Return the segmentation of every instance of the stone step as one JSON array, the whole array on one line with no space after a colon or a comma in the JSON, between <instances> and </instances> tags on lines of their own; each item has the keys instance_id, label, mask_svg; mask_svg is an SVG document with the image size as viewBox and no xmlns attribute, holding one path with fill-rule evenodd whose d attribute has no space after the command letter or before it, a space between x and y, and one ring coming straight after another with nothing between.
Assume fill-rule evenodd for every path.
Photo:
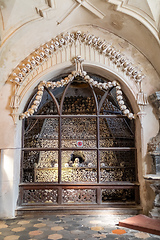
<instances>
[{"instance_id":1,"label":"stone step","mask_svg":"<svg viewBox=\"0 0 160 240\"><path fill-rule=\"evenodd\" d=\"M71 214L92 215L136 215L142 213L142 209L141 206L133 205L122 206L118 205L120 206L109 206L105 207L101 206L57 206L44 206L34 207L32 206L18 207L16 211L16 215L18 216L31 215L35 214L39 215L44 214L66 214L73 215Z\"/></svg>"}]
</instances>

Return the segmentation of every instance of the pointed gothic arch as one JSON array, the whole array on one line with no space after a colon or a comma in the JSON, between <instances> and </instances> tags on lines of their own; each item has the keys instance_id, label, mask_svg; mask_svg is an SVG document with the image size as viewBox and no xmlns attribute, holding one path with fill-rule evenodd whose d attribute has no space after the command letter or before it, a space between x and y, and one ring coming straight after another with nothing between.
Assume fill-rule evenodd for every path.
<instances>
[{"instance_id":1,"label":"pointed gothic arch","mask_svg":"<svg viewBox=\"0 0 160 240\"><path fill-rule=\"evenodd\" d=\"M8 80L15 83L15 94L12 98L11 104L12 110L12 116L15 122L17 121L17 117L19 112L19 107L23 98L23 97L30 87L35 84L35 79L40 79L40 77L51 73L53 68L58 64L65 63L72 60L76 55L80 55L85 58L85 60L93 63L94 61L97 65L97 58L100 64L108 69L108 71L120 77L124 81L126 85L130 86L130 89L135 96L134 97L140 107L147 104L147 97L143 90L142 85L142 81L144 77L141 71L128 60L129 59L119 52L115 47L105 41L101 40L100 38L88 33L82 33L78 30L77 32L61 34L48 42L44 44L32 53L17 66L10 75Z\"/></svg>"}]
</instances>

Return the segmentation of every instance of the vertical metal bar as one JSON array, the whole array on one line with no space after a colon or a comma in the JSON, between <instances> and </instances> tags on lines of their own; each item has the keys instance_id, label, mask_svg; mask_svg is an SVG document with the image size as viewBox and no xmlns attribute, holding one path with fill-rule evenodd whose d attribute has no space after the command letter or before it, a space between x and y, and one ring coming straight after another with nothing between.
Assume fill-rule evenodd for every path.
<instances>
[{"instance_id":1,"label":"vertical metal bar","mask_svg":"<svg viewBox=\"0 0 160 240\"><path fill-rule=\"evenodd\" d=\"M62 188L63 187L59 186L58 191L58 205L61 205L62 203Z\"/></svg>"},{"instance_id":2,"label":"vertical metal bar","mask_svg":"<svg viewBox=\"0 0 160 240\"><path fill-rule=\"evenodd\" d=\"M25 125L24 127L25 123L25 120L27 119L23 119L22 122L22 141L21 145L22 143L22 148L24 148L24 139L25 129ZM29 122L29 119L28 120Z\"/></svg>"},{"instance_id":3,"label":"vertical metal bar","mask_svg":"<svg viewBox=\"0 0 160 240\"><path fill-rule=\"evenodd\" d=\"M61 116L61 114L59 118L59 122L58 137L58 146L59 150L58 151L58 183L61 183L61 170L62 172L61 165L62 167L61 158L61 133L62 131L61 126L62 122L60 121L62 121Z\"/></svg>"},{"instance_id":4,"label":"vertical metal bar","mask_svg":"<svg viewBox=\"0 0 160 240\"><path fill-rule=\"evenodd\" d=\"M94 96L96 108L96 117L97 115L96 120L96 138L97 154L97 183L101 182L100 181L100 166L99 151L99 115L98 117L99 113L98 108L98 103L96 95L94 90L92 86L89 84L90 87L92 91L93 96Z\"/></svg>"},{"instance_id":5,"label":"vertical metal bar","mask_svg":"<svg viewBox=\"0 0 160 240\"><path fill-rule=\"evenodd\" d=\"M138 171L137 158L137 149L135 149L134 152L135 168L135 172L134 170L135 176L135 181L138 182Z\"/></svg>"},{"instance_id":6,"label":"vertical metal bar","mask_svg":"<svg viewBox=\"0 0 160 240\"><path fill-rule=\"evenodd\" d=\"M97 122L96 130L97 128L97 138L96 136L97 142L97 183L100 183L100 159L99 144L99 133L100 135L99 130L99 118L97 114L96 124Z\"/></svg>"},{"instance_id":7,"label":"vertical metal bar","mask_svg":"<svg viewBox=\"0 0 160 240\"><path fill-rule=\"evenodd\" d=\"M59 129L58 144L59 145L58 148L59 148L58 153L58 183L61 183L62 169L62 149L61 151L62 145L62 135L61 137L62 131L62 116L63 104L66 93L68 89L72 82L71 80L70 84L69 82L65 89L62 96L60 105L59 110L59 116L60 114L59 121ZM59 189L59 192L61 192L63 191ZM61 193L59 194L61 195ZM61 198L61 196L59 197Z\"/></svg>"},{"instance_id":8,"label":"vertical metal bar","mask_svg":"<svg viewBox=\"0 0 160 240\"><path fill-rule=\"evenodd\" d=\"M101 188L97 188L97 204L101 204Z\"/></svg>"},{"instance_id":9,"label":"vertical metal bar","mask_svg":"<svg viewBox=\"0 0 160 240\"><path fill-rule=\"evenodd\" d=\"M21 149L21 157L20 172L20 182L23 182L23 167L24 155L24 151L23 153ZM23 119L22 122L22 139L21 137L22 141L21 139L22 148L24 148L24 141L25 127L25 123L26 119Z\"/></svg>"}]
</instances>

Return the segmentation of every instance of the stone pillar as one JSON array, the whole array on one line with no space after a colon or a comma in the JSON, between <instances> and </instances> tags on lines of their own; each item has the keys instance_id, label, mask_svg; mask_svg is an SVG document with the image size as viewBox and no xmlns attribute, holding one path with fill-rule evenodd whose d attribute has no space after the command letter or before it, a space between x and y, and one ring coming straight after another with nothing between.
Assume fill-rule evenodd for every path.
<instances>
[{"instance_id":1,"label":"stone pillar","mask_svg":"<svg viewBox=\"0 0 160 240\"><path fill-rule=\"evenodd\" d=\"M19 188L18 189L19 183L20 163L19 158L20 154L20 150L12 149L0 149L0 218L11 218L15 217L15 211L16 209L18 196Z\"/></svg>"},{"instance_id":2,"label":"stone pillar","mask_svg":"<svg viewBox=\"0 0 160 240\"><path fill-rule=\"evenodd\" d=\"M152 173L145 176L144 177L150 184L151 187L155 193L155 199L153 204L153 208L150 214L153 218L160 218L160 128L157 136L156 136L152 138L148 145L148 149L149 153L151 156L153 161L152 168ZM159 119L159 126L160 124L160 92L156 92L150 96L149 99L150 101L153 105L155 107L156 113Z\"/></svg>"}]
</instances>

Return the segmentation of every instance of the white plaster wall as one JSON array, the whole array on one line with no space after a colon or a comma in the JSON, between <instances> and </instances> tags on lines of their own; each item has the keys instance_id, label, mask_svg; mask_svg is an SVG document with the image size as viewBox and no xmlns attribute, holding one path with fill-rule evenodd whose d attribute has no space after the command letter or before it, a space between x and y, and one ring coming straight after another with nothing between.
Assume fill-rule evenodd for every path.
<instances>
[{"instance_id":1,"label":"white plaster wall","mask_svg":"<svg viewBox=\"0 0 160 240\"><path fill-rule=\"evenodd\" d=\"M38 46L46 41L62 32L66 31L70 28L75 26L86 25L96 26L109 31L124 39L125 39L133 45L148 58L158 72L160 73L159 67L160 63L159 55L160 51L158 35L158 29L156 29L156 34L153 33L151 24L147 21L143 15L143 13L147 15L146 10L148 7L149 0L139 3L139 8L143 9L142 13L139 13L137 3L131 3L136 6L132 9L126 0L122 8L122 12L119 12L120 9L116 10L115 5L110 4L111 0L103 1L105 0L92 0L91 3L97 8L104 13L104 18L100 19L90 11L82 6L70 14L61 24L57 25L57 21L60 21L71 8L77 2L73 0L65 0L65 5L63 0L54 1L56 6L53 9L48 7L45 0L39 0L35 1L29 0L26 3L26 0L17 1L9 0L8 1L2 0L0 3L2 7L0 10L0 28L1 48L0 50L1 54L0 65L3 69L4 73L4 78L1 78L0 83L4 83L7 78L7 74L18 64L19 60L24 58ZM52 15L45 18L42 17L37 13L36 8L43 9L44 5L48 10L48 14ZM156 3L152 4L152 15L157 9ZM129 9L129 12L123 13L125 6ZM19 50L13 46L16 42L19 46ZM113 0L113 2L118 2L117 5L122 5L120 1ZM12 60L8 62L9 57ZM6 71L6 62L8 63ZM142 18L138 18L139 14ZM137 11L136 16L134 13ZM18 62L15 62L17 58Z\"/></svg>"},{"instance_id":2,"label":"white plaster wall","mask_svg":"<svg viewBox=\"0 0 160 240\"><path fill-rule=\"evenodd\" d=\"M10 84L5 84L7 85L3 86L0 92L0 148L0 217L15 217L15 212L17 200L18 193L19 189L18 190L20 167L20 152L21 152L19 148L20 144L18 145L21 141L20 135L16 144L15 139L19 131L16 132L16 127L10 114L10 109L9 105L10 103L11 89L12 89Z\"/></svg>"},{"instance_id":3,"label":"white plaster wall","mask_svg":"<svg viewBox=\"0 0 160 240\"><path fill-rule=\"evenodd\" d=\"M18 191L19 177L19 162L20 150L10 149L3 149L4 150L1 150L0 174L1 172L0 185L0 217L6 217L4 218L10 217L10 218L15 216L15 212L17 200Z\"/></svg>"},{"instance_id":4,"label":"white plaster wall","mask_svg":"<svg viewBox=\"0 0 160 240\"><path fill-rule=\"evenodd\" d=\"M1 63L3 62L3 70L1 73L1 77L3 81L3 85L0 92L0 145L1 153L0 176L0 185L1 189L0 202L0 217L14 217L18 195L18 191L20 160L21 132L21 121L18 121L17 126L14 123L10 115L11 111L9 104L13 93L13 84L8 82L4 84L13 67L15 66L41 44L56 36L55 32L49 31L46 25L46 30L42 29L43 37L39 34L33 23L30 27L29 31L30 35L26 33L25 29L17 34L7 42L2 54ZM89 25L87 26L81 25L68 30L72 31L79 29L85 32L89 32L98 36L102 39L106 39L108 42L112 42L113 46L118 49L128 57L134 65L141 69L145 76L143 83L143 90L149 95L160 89L160 84L159 77L152 65L136 48L123 39L118 37L112 33L105 30L104 29ZM155 136L158 131L158 121L152 111L152 107L149 105L143 110L147 113L143 118L142 123L137 119L136 128L137 136L136 136L138 152L138 165L141 194L141 201L145 214L152 206L152 197L148 198L152 192L143 179L143 176L148 172L149 166L146 154L147 154L147 144L152 137ZM138 107L135 101L136 91L136 87L133 80L125 77L124 73L119 71L119 78L117 75L117 69L114 71L104 64L99 55L97 53L97 57L93 62L92 59L87 59L84 69L88 71L90 70L103 76L113 77L114 75L121 83L124 91L129 98L135 112L138 112ZM20 106L19 113L22 111L28 98L32 93L34 88L39 82L40 80L47 79L56 76L64 71L67 72L72 68L70 61L64 61L48 69L35 77L24 96ZM32 34L32 41L31 38L31 32Z\"/></svg>"}]
</instances>

